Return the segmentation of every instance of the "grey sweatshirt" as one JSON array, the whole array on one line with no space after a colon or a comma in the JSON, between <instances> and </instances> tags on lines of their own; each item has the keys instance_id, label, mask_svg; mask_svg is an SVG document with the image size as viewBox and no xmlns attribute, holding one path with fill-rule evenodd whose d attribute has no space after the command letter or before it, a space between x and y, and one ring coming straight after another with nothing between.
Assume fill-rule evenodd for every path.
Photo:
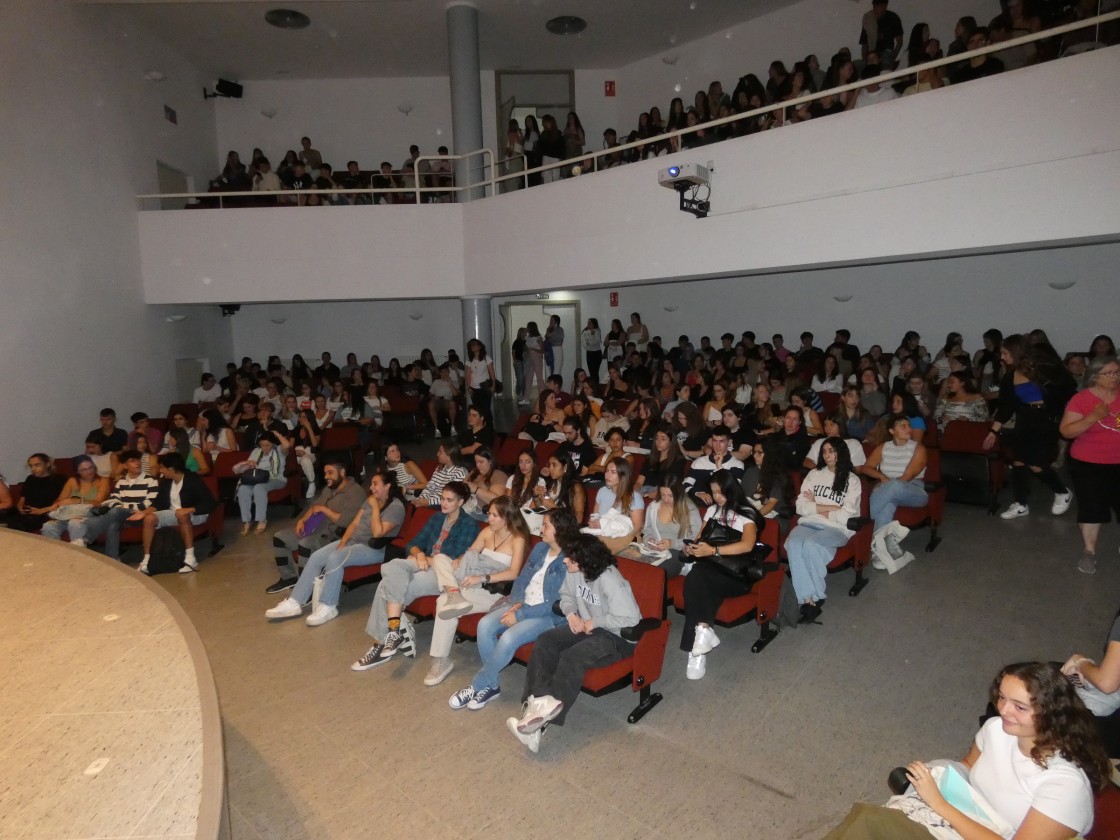
<instances>
[{"instance_id":1,"label":"grey sweatshirt","mask_svg":"<svg viewBox=\"0 0 1120 840\"><path fill-rule=\"evenodd\" d=\"M566 577L560 591L560 608L565 617L577 612L582 619L591 619L595 627L600 627L619 636L621 628L636 625L641 619L640 610L635 600L629 583L614 566L607 568L594 582L587 582L582 573L569 573Z\"/></svg>"}]
</instances>

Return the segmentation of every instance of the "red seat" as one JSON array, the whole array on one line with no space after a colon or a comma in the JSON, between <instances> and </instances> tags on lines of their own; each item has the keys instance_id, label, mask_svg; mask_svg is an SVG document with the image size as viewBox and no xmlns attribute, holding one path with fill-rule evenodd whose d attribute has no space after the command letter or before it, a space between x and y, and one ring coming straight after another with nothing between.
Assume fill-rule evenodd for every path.
<instances>
[{"instance_id":1,"label":"red seat","mask_svg":"<svg viewBox=\"0 0 1120 840\"><path fill-rule=\"evenodd\" d=\"M61 457L52 459L54 470L57 474L70 478L76 475L73 465L73 458L65 457Z\"/></svg>"},{"instance_id":2,"label":"red seat","mask_svg":"<svg viewBox=\"0 0 1120 840\"><path fill-rule=\"evenodd\" d=\"M780 541L780 528L777 519L767 519L759 540L772 548L768 559L773 561L774 568L766 572L761 580L745 595L725 599L717 612L716 619L718 623L727 626L738 624L752 615L759 626L759 637L750 650L755 653L760 652L777 636L779 630L770 627L770 621L778 615L782 582L785 574L778 560L777 548ZM684 612L684 577L678 575L668 581L667 589L669 598L678 612Z\"/></svg>"},{"instance_id":3,"label":"red seat","mask_svg":"<svg viewBox=\"0 0 1120 840\"><path fill-rule=\"evenodd\" d=\"M998 496L1006 482L1006 464L998 448L985 450L982 444L990 429L990 421L974 421L952 420L946 426L941 438L940 447L941 451L974 455L988 458L988 474L990 501L989 512L994 514L998 507Z\"/></svg>"},{"instance_id":4,"label":"red seat","mask_svg":"<svg viewBox=\"0 0 1120 840\"><path fill-rule=\"evenodd\" d=\"M918 507L898 507L894 519L904 526L911 529L930 526L930 538L926 546L926 552L933 552L941 541L938 530L944 519L946 500L946 488L941 480L940 461L940 450L928 448L926 469L924 478L928 499L925 505Z\"/></svg>"},{"instance_id":5,"label":"red seat","mask_svg":"<svg viewBox=\"0 0 1120 840\"><path fill-rule=\"evenodd\" d=\"M555 441L549 441L547 440L536 444L534 448L537 460L539 464L546 464L548 460L558 449L560 444Z\"/></svg>"},{"instance_id":6,"label":"red seat","mask_svg":"<svg viewBox=\"0 0 1120 840\"><path fill-rule=\"evenodd\" d=\"M433 508L418 508L411 504L406 504L406 518L399 534L391 543L403 549L420 531L424 525L437 509ZM349 589L361 583L379 576L382 563L372 563L374 564L349 566L343 570L343 583Z\"/></svg>"},{"instance_id":7,"label":"red seat","mask_svg":"<svg viewBox=\"0 0 1120 840\"><path fill-rule=\"evenodd\" d=\"M928 449L940 448L940 433L938 425L934 419L931 417L926 420L927 428L923 433L920 442Z\"/></svg>"},{"instance_id":8,"label":"red seat","mask_svg":"<svg viewBox=\"0 0 1120 840\"><path fill-rule=\"evenodd\" d=\"M351 450L356 451L359 446L360 427L355 424L342 424L331 426L324 430L320 438L320 449L324 451Z\"/></svg>"},{"instance_id":9,"label":"red seat","mask_svg":"<svg viewBox=\"0 0 1120 840\"><path fill-rule=\"evenodd\" d=\"M518 439L515 432L501 444L496 453L496 463L506 471L516 471L517 463L520 453L531 446L530 442Z\"/></svg>"},{"instance_id":10,"label":"red seat","mask_svg":"<svg viewBox=\"0 0 1120 840\"><path fill-rule=\"evenodd\" d=\"M1120 837L1120 789L1114 784L1108 783L1103 791L1096 793L1094 799L1094 816L1093 827L1085 836L1085 840L1115 840Z\"/></svg>"},{"instance_id":11,"label":"red seat","mask_svg":"<svg viewBox=\"0 0 1120 840\"><path fill-rule=\"evenodd\" d=\"M212 557L224 547L221 541L225 523L225 509L219 495L219 482L213 473L201 477L206 486L217 501L212 511L205 522L193 526L193 531L196 541L205 538L210 538L210 548L206 556ZM141 525L129 525L121 528L120 535L120 545L136 545L142 543L143 530ZM98 541L104 542L104 535Z\"/></svg>"},{"instance_id":12,"label":"red seat","mask_svg":"<svg viewBox=\"0 0 1120 840\"><path fill-rule=\"evenodd\" d=\"M832 392L818 392L825 415L834 414L837 410L840 403L840 395Z\"/></svg>"}]
</instances>

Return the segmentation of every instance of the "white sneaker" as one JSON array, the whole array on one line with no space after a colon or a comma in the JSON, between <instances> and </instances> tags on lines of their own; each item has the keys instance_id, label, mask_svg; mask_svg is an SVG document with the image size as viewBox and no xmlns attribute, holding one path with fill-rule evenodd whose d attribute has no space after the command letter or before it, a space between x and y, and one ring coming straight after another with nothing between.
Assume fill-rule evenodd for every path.
<instances>
[{"instance_id":1,"label":"white sneaker","mask_svg":"<svg viewBox=\"0 0 1120 840\"><path fill-rule=\"evenodd\" d=\"M686 671L686 677L690 680L700 680L705 676L706 670L706 655L696 655L689 653Z\"/></svg>"},{"instance_id":2,"label":"white sneaker","mask_svg":"<svg viewBox=\"0 0 1120 840\"><path fill-rule=\"evenodd\" d=\"M511 717L506 720L506 727L511 733L516 738L532 752L537 753L539 749L542 730L539 729L529 734L524 734L518 731L519 718Z\"/></svg>"},{"instance_id":3,"label":"white sneaker","mask_svg":"<svg viewBox=\"0 0 1120 840\"><path fill-rule=\"evenodd\" d=\"M900 541L906 538L910 532L910 529L902 525L896 520L892 520L889 526L891 532L895 537L896 539Z\"/></svg>"},{"instance_id":4,"label":"white sneaker","mask_svg":"<svg viewBox=\"0 0 1120 840\"><path fill-rule=\"evenodd\" d=\"M1029 515L1029 507L1015 502L1013 502L1005 511L1000 514L1001 519L1006 520L1022 517Z\"/></svg>"},{"instance_id":5,"label":"white sneaker","mask_svg":"<svg viewBox=\"0 0 1120 840\"><path fill-rule=\"evenodd\" d=\"M338 616L338 611L337 606L318 604L312 611L305 621L308 626L319 626L332 620Z\"/></svg>"},{"instance_id":6,"label":"white sneaker","mask_svg":"<svg viewBox=\"0 0 1120 840\"><path fill-rule=\"evenodd\" d=\"M549 695L545 695L540 698L534 698L528 706L526 713L516 724L516 729L520 734L527 735L537 732L560 714L563 709L563 702Z\"/></svg>"},{"instance_id":7,"label":"white sneaker","mask_svg":"<svg viewBox=\"0 0 1120 840\"><path fill-rule=\"evenodd\" d=\"M315 483L310 483L307 490L305 495L305 499L314 499L317 493L317 489Z\"/></svg>"},{"instance_id":8,"label":"white sneaker","mask_svg":"<svg viewBox=\"0 0 1120 840\"><path fill-rule=\"evenodd\" d=\"M1055 494L1051 510L1052 515L1061 515L1069 510L1071 503L1073 494L1069 490L1065 493L1059 494Z\"/></svg>"},{"instance_id":9,"label":"white sneaker","mask_svg":"<svg viewBox=\"0 0 1120 840\"><path fill-rule=\"evenodd\" d=\"M442 434L438 427L434 430L434 435L435 439L440 439L442 438Z\"/></svg>"},{"instance_id":10,"label":"white sneaker","mask_svg":"<svg viewBox=\"0 0 1120 840\"><path fill-rule=\"evenodd\" d=\"M298 616L302 613L302 606L292 598L286 598L274 607L265 612L266 618L271 619L280 619Z\"/></svg>"},{"instance_id":11,"label":"white sneaker","mask_svg":"<svg viewBox=\"0 0 1120 840\"><path fill-rule=\"evenodd\" d=\"M192 557L185 558L183 566L179 568L178 573L181 574L189 574L198 571L198 563L196 559Z\"/></svg>"},{"instance_id":12,"label":"white sneaker","mask_svg":"<svg viewBox=\"0 0 1120 840\"><path fill-rule=\"evenodd\" d=\"M147 562L143 562L137 567L137 571L145 575L150 575L150 574Z\"/></svg>"},{"instance_id":13,"label":"white sneaker","mask_svg":"<svg viewBox=\"0 0 1120 840\"><path fill-rule=\"evenodd\" d=\"M720 644L720 641L710 626L701 626L696 629L695 633L694 644L692 648L691 655L696 656L703 656L710 652Z\"/></svg>"},{"instance_id":14,"label":"white sneaker","mask_svg":"<svg viewBox=\"0 0 1120 840\"><path fill-rule=\"evenodd\" d=\"M82 539L74 539L70 541L71 546L83 548L86 547L86 542Z\"/></svg>"}]
</instances>

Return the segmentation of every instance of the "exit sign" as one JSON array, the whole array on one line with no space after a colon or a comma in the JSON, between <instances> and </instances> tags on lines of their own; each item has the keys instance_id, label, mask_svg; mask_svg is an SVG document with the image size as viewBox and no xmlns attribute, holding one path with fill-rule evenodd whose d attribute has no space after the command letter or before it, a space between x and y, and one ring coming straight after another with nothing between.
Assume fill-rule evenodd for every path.
<instances>
[{"instance_id":1,"label":"exit sign","mask_svg":"<svg viewBox=\"0 0 1120 840\"><path fill-rule=\"evenodd\" d=\"M618 307L619 303L618 296L618 292L611 292L609 296L609 305L612 307Z\"/></svg>"},{"instance_id":2,"label":"exit sign","mask_svg":"<svg viewBox=\"0 0 1120 840\"><path fill-rule=\"evenodd\" d=\"M605 97L616 97L616 82L613 80L606 80L604 83L604 93Z\"/></svg>"},{"instance_id":3,"label":"exit sign","mask_svg":"<svg viewBox=\"0 0 1120 840\"><path fill-rule=\"evenodd\" d=\"M548 293L537 293L535 296L536 299L541 300L545 300L550 298Z\"/></svg>"}]
</instances>

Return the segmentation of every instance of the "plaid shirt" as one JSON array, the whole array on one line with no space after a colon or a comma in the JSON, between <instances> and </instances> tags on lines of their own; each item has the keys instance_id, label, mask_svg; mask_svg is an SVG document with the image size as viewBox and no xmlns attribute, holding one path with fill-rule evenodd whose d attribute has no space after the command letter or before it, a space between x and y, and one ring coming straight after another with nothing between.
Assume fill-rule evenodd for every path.
<instances>
[{"instance_id":1,"label":"plaid shirt","mask_svg":"<svg viewBox=\"0 0 1120 840\"><path fill-rule=\"evenodd\" d=\"M461 513L443 542L439 552L454 559L462 556L472 545L480 529L480 524L465 514ZM410 552L412 547L416 547L426 554L430 554L435 543L438 540L447 516L440 511L431 516L422 529L406 546L406 552Z\"/></svg>"}]
</instances>

